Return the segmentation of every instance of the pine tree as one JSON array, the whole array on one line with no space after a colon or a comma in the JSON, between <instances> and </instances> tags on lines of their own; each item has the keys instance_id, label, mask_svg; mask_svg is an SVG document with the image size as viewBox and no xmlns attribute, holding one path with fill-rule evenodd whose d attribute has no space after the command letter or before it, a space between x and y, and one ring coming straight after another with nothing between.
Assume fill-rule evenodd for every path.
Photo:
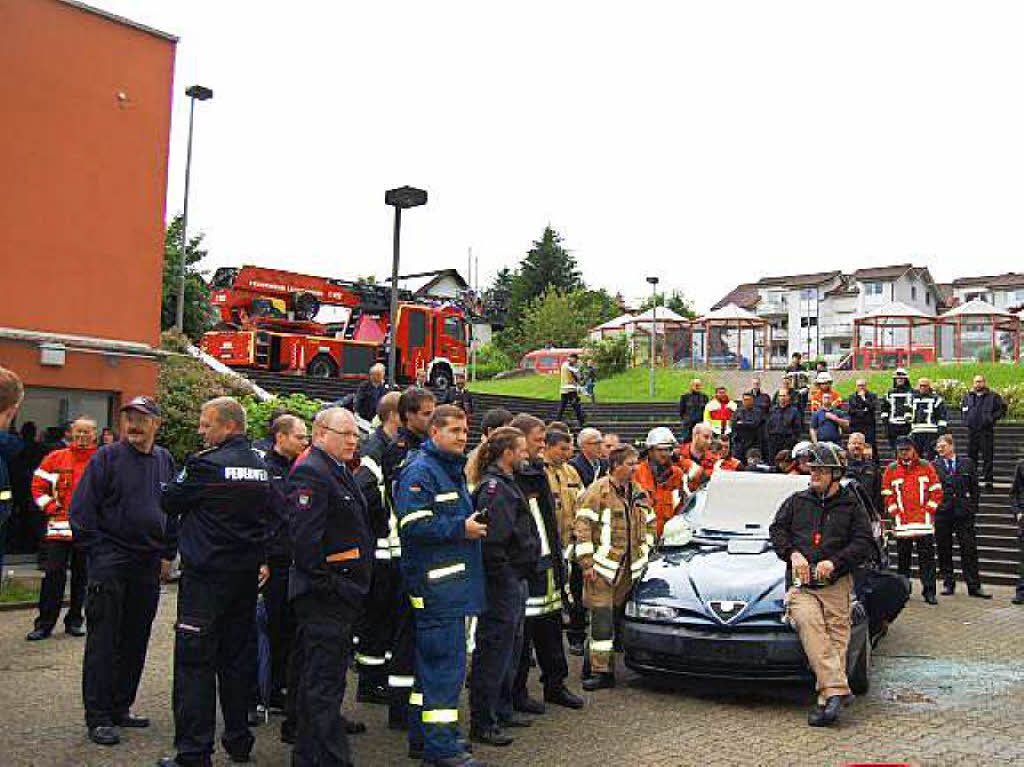
<instances>
[{"instance_id":1,"label":"pine tree","mask_svg":"<svg viewBox=\"0 0 1024 767\"><path fill-rule=\"evenodd\" d=\"M513 295L514 302L531 300L550 289L557 289L563 292L571 292L584 287L575 258L562 244L563 238L548 224L543 233L542 238L534 243L520 267Z\"/></svg>"}]
</instances>

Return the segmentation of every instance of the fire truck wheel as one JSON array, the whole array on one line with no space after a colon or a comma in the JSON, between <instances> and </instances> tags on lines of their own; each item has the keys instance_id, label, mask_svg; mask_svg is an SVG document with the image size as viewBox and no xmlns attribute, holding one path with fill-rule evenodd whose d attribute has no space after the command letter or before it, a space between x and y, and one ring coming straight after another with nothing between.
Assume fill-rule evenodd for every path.
<instances>
[{"instance_id":1,"label":"fire truck wheel","mask_svg":"<svg viewBox=\"0 0 1024 767\"><path fill-rule=\"evenodd\" d=\"M448 366L443 365L436 365L432 371L430 377L430 386L435 389L444 390L453 384L453 377L452 372Z\"/></svg>"},{"instance_id":2,"label":"fire truck wheel","mask_svg":"<svg viewBox=\"0 0 1024 767\"><path fill-rule=\"evenodd\" d=\"M306 376L320 378L333 378L337 376L337 368L334 362L329 356L320 354L316 356L311 360L306 369Z\"/></svg>"}]
</instances>

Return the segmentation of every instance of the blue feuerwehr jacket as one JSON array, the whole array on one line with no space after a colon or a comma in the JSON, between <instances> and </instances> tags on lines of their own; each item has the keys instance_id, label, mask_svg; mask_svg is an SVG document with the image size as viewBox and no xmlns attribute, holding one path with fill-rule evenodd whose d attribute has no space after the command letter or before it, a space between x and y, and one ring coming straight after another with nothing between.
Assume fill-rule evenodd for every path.
<instances>
[{"instance_id":1,"label":"blue feuerwehr jacket","mask_svg":"<svg viewBox=\"0 0 1024 767\"><path fill-rule=\"evenodd\" d=\"M396 489L396 505L403 555L401 562L404 583L415 609L424 611L432 617L451 617L480 614L484 606L481 542L465 538L465 521L474 511L464 474L465 456L440 450L428 439L403 467Z\"/></svg>"}]
</instances>

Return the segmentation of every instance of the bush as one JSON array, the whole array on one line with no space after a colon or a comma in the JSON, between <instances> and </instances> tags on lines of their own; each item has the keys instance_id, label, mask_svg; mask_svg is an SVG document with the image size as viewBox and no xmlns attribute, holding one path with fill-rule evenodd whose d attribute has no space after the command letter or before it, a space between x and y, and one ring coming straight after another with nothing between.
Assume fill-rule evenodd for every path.
<instances>
[{"instance_id":1,"label":"bush","mask_svg":"<svg viewBox=\"0 0 1024 767\"><path fill-rule=\"evenodd\" d=\"M585 356L595 368L598 378L606 378L626 370L630 359L629 341L623 336L587 341L585 345Z\"/></svg>"},{"instance_id":2,"label":"bush","mask_svg":"<svg viewBox=\"0 0 1024 767\"><path fill-rule=\"evenodd\" d=\"M503 350L493 343L485 343L476 351L476 365L475 374L477 379L487 379L492 378L498 373L510 370L515 367L515 362Z\"/></svg>"},{"instance_id":3,"label":"bush","mask_svg":"<svg viewBox=\"0 0 1024 767\"><path fill-rule=\"evenodd\" d=\"M247 414L249 436L254 440L266 437L269 431L269 420L274 411L283 410L302 418L306 421L307 426L311 426L313 418L322 406L322 402L310 398L300 393L284 396L278 396L266 401L262 401L250 396L245 397L242 402Z\"/></svg>"},{"instance_id":4,"label":"bush","mask_svg":"<svg viewBox=\"0 0 1024 767\"><path fill-rule=\"evenodd\" d=\"M183 462L188 455L203 448L202 440L197 431L200 409L203 403L215 397L224 396L244 397L249 395L249 390L241 383L232 377L212 371L199 361L189 356L173 355L164 359L161 363L157 389L157 400L163 412L163 421L156 441L169 450L178 462Z\"/></svg>"}]
</instances>

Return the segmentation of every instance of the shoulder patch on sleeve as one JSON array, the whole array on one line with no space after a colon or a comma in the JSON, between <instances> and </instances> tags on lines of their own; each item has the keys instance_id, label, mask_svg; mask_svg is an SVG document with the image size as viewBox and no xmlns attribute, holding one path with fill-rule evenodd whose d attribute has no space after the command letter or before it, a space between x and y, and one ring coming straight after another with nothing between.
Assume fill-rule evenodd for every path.
<instances>
[{"instance_id":1,"label":"shoulder patch on sleeve","mask_svg":"<svg viewBox=\"0 0 1024 767\"><path fill-rule=\"evenodd\" d=\"M310 506L312 501L313 493L311 489L307 487L302 487L297 494L297 503L299 507L306 508Z\"/></svg>"}]
</instances>

